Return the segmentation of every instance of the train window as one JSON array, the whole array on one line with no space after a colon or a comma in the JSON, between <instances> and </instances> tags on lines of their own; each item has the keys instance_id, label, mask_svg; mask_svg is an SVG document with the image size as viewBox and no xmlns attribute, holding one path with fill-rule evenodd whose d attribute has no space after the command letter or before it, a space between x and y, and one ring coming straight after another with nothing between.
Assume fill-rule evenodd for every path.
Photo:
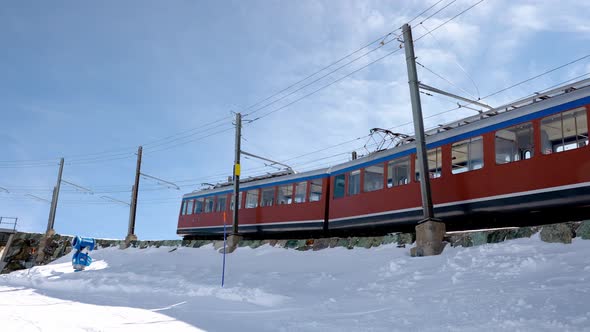
<instances>
[{"instance_id":1,"label":"train window","mask_svg":"<svg viewBox=\"0 0 590 332\"><path fill-rule=\"evenodd\" d=\"M214 197L208 197L205 199L204 208L204 212L206 213L213 212L214 204Z\"/></svg>"},{"instance_id":2,"label":"train window","mask_svg":"<svg viewBox=\"0 0 590 332\"><path fill-rule=\"evenodd\" d=\"M186 211L187 201L182 201L181 208L181 215L186 215Z\"/></svg>"},{"instance_id":3,"label":"train window","mask_svg":"<svg viewBox=\"0 0 590 332\"><path fill-rule=\"evenodd\" d=\"M367 192L379 190L383 188L384 178L384 165L382 164L366 167L364 170L364 183L363 188L364 192Z\"/></svg>"},{"instance_id":4,"label":"train window","mask_svg":"<svg viewBox=\"0 0 590 332\"><path fill-rule=\"evenodd\" d=\"M528 123L518 125L497 131L495 135L495 148L496 164L503 164L531 158L534 147L534 139L532 123L528 122Z\"/></svg>"},{"instance_id":5,"label":"train window","mask_svg":"<svg viewBox=\"0 0 590 332\"><path fill-rule=\"evenodd\" d=\"M348 174L348 196L357 195L360 191L360 170L356 170L349 173Z\"/></svg>"},{"instance_id":6,"label":"train window","mask_svg":"<svg viewBox=\"0 0 590 332\"><path fill-rule=\"evenodd\" d=\"M483 168L484 163L483 158L483 141L482 136L472 138L452 144L452 173L456 174Z\"/></svg>"},{"instance_id":7,"label":"train window","mask_svg":"<svg viewBox=\"0 0 590 332\"><path fill-rule=\"evenodd\" d=\"M388 188L395 186L405 185L409 183L410 173L410 161L409 157L403 157L391 161L388 163L387 180L387 184Z\"/></svg>"},{"instance_id":8,"label":"train window","mask_svg":"<svg viewBox=\"0 0 590 332\"><path fill-rule=\"evenodd\" d=\"M335 198L339 198L344 197L345 191L345 175L343 174L339 174L341 175L336 175L334 178L334 188L333 197Z\"/></svg>"},{"instance_id":9,"label":"train window","mask_svg":"<svg viewBox=\"0 0 590 332\"><path fill-rule=\"evenodd\" d=\"M240 192L238 196L238 209L241 209L242 196L242 192ZM234 210L234 195L232 195L231 198L230 206L230 210Z\"/></svg>"},{"instance_id":10,"label":"train window","mask_svg":"<svg viewBox=\"0 0 590 332\"><path fill-rule=\"evenodd\" d=\"M214 210L217 212L221 212L226 210L226 202L227 198L226 195L221 195L217 197L216 209Z\"/></svg>"},{"instance_id":11,"label":"train window","mask_svg":"<svg viewBox=\"0 0 590 332\"><path fill-rule=\"evenodd\" d=\"M295 203L302 203L306 202L307 186L307 182L300 182L295 185Z\"/></svg>"},{"instance_id":12,"label":"train window","mask_svg":"<svg viewBox=\"0 0 590 332\"><path fill-rule=\"evenodd\" d=\"M427 157L429 172L429 178L432 179L441 177L442 171L442 147L437 148L428 150L427 153ZM416 155L415 173L415 177L416 181L419 181L420 167L418 160Z\"/></svg>"},{"instance_id":13,"label":"train window","mask_svg":"<svg viewBox=\"0 0 590 332\"><path fill-rule=\"evenodd\" d=\"M289 185L283 185L278 187L278 193L277 202L279 205L286 204L291 204L293 199L293 188L292 184L287 184Z\"/></svg>"},{"instance_id":14,"label":"train window","mask_svg":"<svg viewBox=\"0 0 590 332\"><path fill-rule=\"evenodd\" d=\"M271 188L266 188L262 189L261 202L260 206L263 207L272 206L274 202L275 191L275 187L269 187Z\"/></svg>"},{"instance_id":15,"label":"train window","mask_svg":"<svg viewBox=\"0 0 590 332\"><path fill-rule=\"evenodd\" d=\"M185 214L189 215L192 214L193 214L193 209L194 201L192 200L188 200L190 201L186 201L186 209Z\"/></svg>"},{"instance_id":16,"label":"train window","mask_svg":"<svg viewBox=\"0 0 590 332\"><path fill-rule=\"evenodd\" d=\"M318 179L310 181L310 195L309 200L310 202L319 201L321 200L322 192L322 179Z\"/></svg>"},{"instance_id":17,"label":"train window","mask_svg":"<svg viewBox=\"0 0 590 332\"><path fill-rule=\"evenodd\" d=\"M258 207L258 200L259 194L258 189L253 189L255 190L251 190L247 191L246 196L246 208L254 208Z\"/></svg>"},{"instance_id":18,"label":"train window","mask_svg":"<svg viewBox=\"0 0 590 332\"><path fill-rule=\"evenodd\" d=\"M542 153L547 154L580 148L588 145L588 130L586 108L581 108L553 115L545 118L541 120L541 137Z\"/></svg>"},{"instance_id":19,"label":"train window","mask_svg":"<svg viewBox=\"0 0 590 332\"><path fill-rule=\"evenodd\" d=\"M195 213L201 213L203 212L204 198L200 197L202 198L197 198L195 202Z\"/></svg>"}]
</instances>

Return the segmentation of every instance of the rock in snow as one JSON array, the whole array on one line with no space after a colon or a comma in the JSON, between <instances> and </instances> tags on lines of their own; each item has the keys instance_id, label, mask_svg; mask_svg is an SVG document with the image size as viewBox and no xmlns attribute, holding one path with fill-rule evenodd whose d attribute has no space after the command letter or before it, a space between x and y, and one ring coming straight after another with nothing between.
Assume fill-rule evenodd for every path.
<instances>
[{"instance_id":1,"label":"rock in snow","mask_svg":"<svg viewBox=\"0 0 590 332\"><path fill-rule=\"evenodd\" d=\"M74 273L71 267L70 254L48 265L0 276L0 323L3 331L211 331L431 331L522 330L526 331L589 330L590 324L590 242L575 238L570 245L542 242L536 234L531 238L467 248L447 247L441 256L414 258L409 257L407 248L397 248L395 244L349 250L340 247L314 251L287 250L266 245L258 248L242 247L226 257L225 288L220 288L222 256L210 245L199 248L180 248L172 251L168 247L123 250L108 248L93 252L94 263L87 271Z\"/></svg>"}]
</instances>

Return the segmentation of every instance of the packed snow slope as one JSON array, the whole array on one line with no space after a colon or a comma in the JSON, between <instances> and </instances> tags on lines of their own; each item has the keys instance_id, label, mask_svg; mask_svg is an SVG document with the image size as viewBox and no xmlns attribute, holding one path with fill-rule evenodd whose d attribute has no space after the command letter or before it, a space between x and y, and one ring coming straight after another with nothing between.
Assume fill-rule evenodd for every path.
<instances>
[{"instance_id":1,"label":"packed snow slope","mask_svg":"<svg viewBox=\"0 0 590 332\"><path fill-rule=\"evenodd\" d=\"M329 331L437 331L446 330L473 331L498 330L515 331L590 330L590 241L575 239L572 245L545 243L534 237L468 248L447 248L441 256L414 258L408 257L408 249L387 245L370 249L352 249L338 248L304 252L266 246L255 249L241 248L227 257L225 288L221 287L222 256L210 246L200 248L102 249L91 253L95 261L87 271L72 272L70 254L51 264L0 276L0 324L2 331Z\"/></svg>"}]
</instances>

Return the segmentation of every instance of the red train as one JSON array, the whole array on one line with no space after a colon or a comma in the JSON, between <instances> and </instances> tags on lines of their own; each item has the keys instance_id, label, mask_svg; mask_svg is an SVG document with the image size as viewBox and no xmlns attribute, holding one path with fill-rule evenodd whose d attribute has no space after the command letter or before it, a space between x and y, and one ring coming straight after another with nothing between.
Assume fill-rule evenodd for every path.
<instances>
[{"instance_id":1,"label":"red train","mask_svg":"<svg viewBox=\"0 0 590 332\"><path fill-rule=\"evenodd\" d=\"M509 220L533 220L539 223L544 217L584 218L590 216L590 149L588 145L588 110L590 106L590 80L585 80L524 99L430 131L426 133L427 152L433 200L436 217L459 228L466 225L487 226ZM239 231L244 234L268 236L274 234L354 232L388 231L405 226L414 226L422 217L420 187L417 178L415 142L410 136L395 147L328 168L296 174L280 174L267 178L253 179L241 184L239 208ZM219 235L223 232L224 212L227 216L226 224L231 231L233 202L232 186L228 184L184 195L180 211L177 234L187 237Z\"/></svg>"}]
</instances>

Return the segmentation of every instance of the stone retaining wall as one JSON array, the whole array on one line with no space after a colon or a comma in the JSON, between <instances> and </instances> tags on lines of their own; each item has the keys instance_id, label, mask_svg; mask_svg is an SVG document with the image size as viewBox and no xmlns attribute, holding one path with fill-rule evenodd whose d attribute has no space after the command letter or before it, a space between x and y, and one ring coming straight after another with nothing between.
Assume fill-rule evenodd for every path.
<instances>
[{"instance_id":1,"label":"stone retaining wall","mask_svg":"<svg viewBox=\"0 0 590 332\"><path fill-rule=\"evenodd\" d=\"M541 240L547 242L570 243L575 236L584 239L590 239L590 221L576 222L509 229L455 233L447 234L445 240L453 247L460 246L467 247L480 245L488 243L496 243L512 239L530 237L539 232ZM37 263L38 249L44 238L44 234L32 233L17 233L5 257L6 266L0 273L7 273L21 269L29 268L37 264L46 264L69 253L72 249L71 244L72 237L57 234L48 239L44 248L44 259ZM387 244L396 243L398 247L404 247L415 242L415 233L396 233L383 236L367 237L332 238L294 240L241 240L238 246L256 248L266 244L276 247L299 250L319 250L336 247L355 248L369 248ZM203 240L164 240L160 241L133 241L130 246L142 249L152 247L168 246L175 247L190 247L195 248L210 244L217 250L223 248L223 241ZM120 247L124 244L124 240L113 240L97 239L97 248Z\"/></svg>"}]
</instances>

